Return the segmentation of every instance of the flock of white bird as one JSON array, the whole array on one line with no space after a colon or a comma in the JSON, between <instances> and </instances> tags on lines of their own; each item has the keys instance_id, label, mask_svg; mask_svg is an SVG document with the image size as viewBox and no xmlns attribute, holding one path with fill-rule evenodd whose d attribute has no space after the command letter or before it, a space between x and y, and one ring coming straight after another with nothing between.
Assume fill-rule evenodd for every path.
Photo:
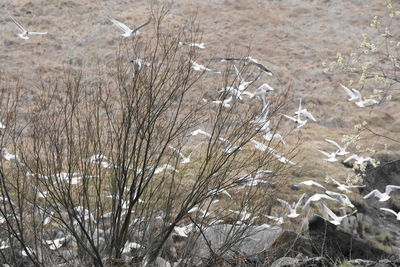
<instances>
[{"instance_id":1,"label":"flock of white bird","mask_svg":"<svg viewBox=\"0 0 400 267\"><path fill-rule=\"evenodd\" d=\"M283 145L287 144L282 136L270 128L269 111L270 103L266 101L268 94L275 89L265 82L253 92L246 91L253 83L260 79L261 74L273 75L265 65L250 57L235 58L228 57L226 58L214 58L222 62L240 62L245 65L253 66L259 70L259 75L251 81L245 81L240 72L234 64L238 86L229 86L216 92L228 98L213 100L202 100L211 105L218 105L224 108L230 108L234 99L243 100L245 96L249 99L257 98L261 103L262 109L259 115L252 120L256 130L264 134L263 138L267 141L275 140ZM307 211L312 203L321 202L323 216L333 224L340 225L344 218L354 214L358 211L354 209L351 213L338 216L327 206L326 201L339 203L344 211L348 208L355 209L347 194L352 192L351 190L362 186L347 185L339 182L330 176L330 179L342 193L330 191L322 184L310 180L294 185L296 187L313 187L324 192L316 192L308 197L304 192L297 202L290 203L282 199L276 199L288 211L280 216L264 215L268 219L274 221L274 226L284 223L285 218L294 219L300 216L299 206L303 206L302 210ZM270 183L262 178L272 172L268 170L259 170L258 172L245 175L237 179L238 190L251 186L257 186ZM280 114L285 118L295 123L297 128L303 128L308 121L317 122L311 112L302 106L302 100L300 97L298 109L292 115ZM45 179L53 178L73 185L81 183L83 179L88 179L93 177L75 173L61 173L55 174L50 177L44 175L27 172L27 176ZM354 101L357 106L361 108L380 103L374 99L365 99L358 90L348 88L340 83L340 85L349 97L348 101ZM327 162L335 162L339 161L337 157L350 154L346 151L348 144L341 145L330 139L324 140L336 148L333 152L327 152L320 149L315 149L324 155ZM251 142L257 150L270 153L283 164L297 165L296 163L284 157L284 154L252 138ZM108 18L121 32L121 37L133 37L138 35L140 29L149 24L150 20L133 29L118 20ZM400 188L396 185L387 185L384 193L376 189L369 193L364 198L376 197L381 202L389 200L392 192ZM245 208L239 211L235 210L228 210L238 218L237 224L253 222L257 217L252 215ZM96 164L103 168L115 168L116 166L104 155L97 154L88 159L89 163ZM21 32L17 35L25 40L34 35L44 35L48 32L30 32L17 21L10 17ZM243 148L234 145L228 140L222 137L218 137L218 141L223 145L225 153L235 153ZM374 160L369 157L364 157L354 154L342 162L354 161L354 164L362 165L368 162L375 166ZM186 237L196 228L193 224L183 226L176 226L174 230L176 235ZM69 237L62 237L52 240L44 240L51 250L60 249ZM184 155L180 149L169 146L170 151L181 159L180 164L190 163L192 154ZM23 164L18 156L10 153L6 148L1 148L1 154L6 161L12 161L18 164ZM205 211L199 207L194 207L188 211L189 214L200 213L205 217L213 215L209 210L210 206L219 203L216 198ZM220 73L190 59L191 66L195 71L215 73ZM216 189L209 192L209 197L224 196L232 199L231 193L224 189ZM167 171L180 172L169 164L165 164L160 167L152 167L155 174ZM94 216L87 210L76 206L75 212L81 214L84 219L94 221ZM205 49L205 43L192 43L183 41L178 44L196 49ZM204 136L208 138L212 138L211 134L201 129L190 132L192 136ZM138 248L142 246L134 242L127 242L123 251L128 251L132 248ZM150 64L140 59L134 59L133 63L138 68ZM380 210L392 214L400 221L400 213L386 208ZM38 190L38 196L45 199L48 193ZM0 250L10 246L5 241L1 241ZM52 213L45 220L45 224L50 224ZM209 225L223 222L220 220L214 220ZM112 215L107 212L101 217L106 218ZM0 128L5 129L4 125L0 123ZM136 170L139 174L143 170Z\"/></svg>"}]
</instances>

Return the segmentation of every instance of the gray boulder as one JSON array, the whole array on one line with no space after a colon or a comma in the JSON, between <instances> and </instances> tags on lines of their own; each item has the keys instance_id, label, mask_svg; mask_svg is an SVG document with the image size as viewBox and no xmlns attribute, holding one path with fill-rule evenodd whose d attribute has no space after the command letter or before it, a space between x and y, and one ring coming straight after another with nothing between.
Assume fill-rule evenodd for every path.
<instances>
[{"instance_id":1,"label":"gray boulder","mask_svg":"<svg viewBox=\"0 0 400 267\"><path fill-rule=\"evenodd\" d=\"M281 232L281 228L277 227L272 228L264 226L232 225L227 224L222 225L217 225L209 227L203 230L203 235L200 235L194 245L194 248L191 256L193 265L197 265L207 263L212 265L216 262L209 262L217 259L220 255L226 259L232 258L233 259L239 255L243 258L245 258L251 255L256 255L271 248L272 245L278 237ZM253 259L252 260L257 261L257 259Z\"/></svg>"}]
</instances>

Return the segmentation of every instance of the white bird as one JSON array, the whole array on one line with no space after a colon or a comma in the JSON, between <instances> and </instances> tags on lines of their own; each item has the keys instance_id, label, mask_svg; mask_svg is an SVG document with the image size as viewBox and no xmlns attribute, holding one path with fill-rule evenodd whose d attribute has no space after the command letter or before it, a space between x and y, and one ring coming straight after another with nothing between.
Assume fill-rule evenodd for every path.
<instances>
[{"instance_id":1,"label":"white bird","mask_svg":"<svg viewBox=\"0 0 400 267\"><path fill-rule=\"evenodd\" d=\"M255 93L245 92L241 93L244 95L246 95L250 98L256 97L260 100L263 105L263 107L267 106L266 100L265 99L268 93L275 90L272 87L266 83L264 83L253 92Z\"/></svg>"},{"instance_id":2,"label":"white bird","mask_svg":"<svg viewBox=\"0 0 400 267\"><path fill-rule=\"evenodd\" d=\"M311 203L312 202L316 202L324 199L333 201L337 201L337 200L325 194L321 194L317 193L313 195L306 201L306 202L303 207L303 209L306 209Z\"/></svg>"},{"instance_id":3,"label":"white bird","mask_svg":"<svg viewBox=\"0 0 400 267\"><path fill-rule=\"evenodd\" d=\"M336 158L336 154L337 156L336 152L333 152L329 153L325 151L319 149L315 149L319 152L326 156L327 157L323 160L330 162L334 162L339 161Z\"/></svg>"},{"instance_id":4,"label":"white bird","mask_svg":"<svg viewBox=\"0 0 400 267\"><path fill-rule=\"evenodd\" d=\"M366 162L370 162L372 165L372 166L376 167L377 166L374 160L370 157L365 157L359 156L355 154L353 154L353 155L344 160L343 163L350 162L348 161L355 160L354 164L358 165L362 165Z\"/></svg>"},{"instance_id":5,"label":"white bird","mask_svg":"<svg viewBox=\"0 0 400 267\"><path fill-rule=\"evenodd\" d=\"M192 67L195 71L208 72L220 73L220 72L212 70L212 69L205 67L205 66L198 63L190 59L190 64L191 62Z\"/></svg>"},{"instance_id":6,"label":"white bird","mask_svg":"<svg viewBox=\"0 0 400 267\"><path fill-rule=\"evenodd\" d=\"M324 204L322 204L324 208L325 214L332 218L333 219L328 221L335 225L340 225L343 219L347 217L352 215L357 212L357 210L351 213L352 214L347 214L343 216L338 216L334 213Z\"/></svg>"},{"instance_id":7,"label":"white bird","mask_svg":"<svg viewBox=\"0 0 400 267\"><path fill-rule=\"evenodd\" d=\"M399 212L395 212L394 210L386 208L380 208L380 209L388 212L393 214L394 215L395 215L397 220L400 220L400 210Z\"/></svg>"},{"instance_id":8,"label":"white bird","mask_svg":"<svg viewBox=\"0 0 400 267\"><path fill-rule=\"evenodd\" d=\"M357 94L353 91L354 90L356 89L352 89L352 90L345 86L342 84L340 84L340 85L346 93L350 98L347 100L350 101L357 100L358 98Z\"/></svg>"},{"instance_id":9,"label":"white bird","mask_svg":"<svg viewBox=\"0 0 400 267\"><path fill-rule=\"evenodd\" d=\"M365 187L365 185L346 185L339 182L332 177L330 176L328 176L326 177L332 181L336 184L338 189L345 192L346 193L350 192L349 188L358 188Z\"/></svg>"},{"instance_id":10,"label":"white bird","mask_svg":"<svg viewBox=\"0 0 400 267\"><path fill-rule=\"evenodd\" d=\"M365 107L373 105L378 103L380 102L374 99L363 99L361 94L358 90L354 89L352 89L355 94L357 95L358 101L354 103L359 107Z\"/></svg>"},{"instance_id":11,"label":"white bird","mask_svg":"<svg viewBox=\"0 0 400 267\"><path fill-rule=\"evenodd\" d=\"M175 148L176 147L168 146L171 150L182 158L181 163L183 164L190 163L191 160L190 159L192 153L191 153L187 156L184 155L180 152L181 151Z\"/></svg>"},{"instance_id":12,"label":"white bird","mask_svg":"<svg viewBox=\"0 0 400 267\"><path fill-rule=\"evenodd\" d=\"M174 172L179 173L179 171L175 168L172 166L168 164L166 164L162 165L162 166L155 169L154 173L157 174L162 172L166 170L170 170Z\"/></svg>"},{"instance_id":13,"label":"white bird","mask_svg":"<svg viewBox=\"0 0 400 267\"><path fill-rule=\"evenodd\" d=\"M295 187L308 186L313 186L321 188L325 190L327 189L322 185L321 184L316 182L312 180L306 180L294 185Z\"/></svg>"},{"instance_id":14,"label":"white bird","mask_svg":"<svg viewBox=\"0 0 400 267\"><path fill-rule=\"evenodd\" d=\"M295 115L302 115L315 122L317 121L314 117L307 109L303 109L302 106L302 98L300 98L298 111L295 112Z\"/></svg>"},{"instance_id":15,"label":"white bird","mask_svg":"<svg viewBox=\"0 0 400 267\"><path fill-rule=\"evenodd\" d=\"M200 49L205 49L205 44L203 42L199 43L184 42L181 41L180 40L179 45L183 46L187 46Z\"/></svg>"},{"instance_id":16,"label":"white bird","mask_svg":"<svg viewBox=\"0 0 400 267\"><path fill-rule=\"evenodd\" d=\"M66 237L61 237L63 238L59 238L52 240L45 240L45 242L48 246L49 244L49 249L52 250L56 250L60 248L64 245L66 241Z\"/></svg>"},{"instance_id":17,"label":"white bird","mask_svg":"<svg viewBox=\"0 0 400 267\"><path fill-rule=\"evenodd\" d=\"M0 129L5 129L6 127L4 124L0 122Z\"/></svg>"},{"instance_id":18,"label":"white bird","mask_svg":"<svg viewBox=\"0 0 400 267\"><path fill-rule=\"evenodd\" d=\"M281 203L283 205L287 207L289 211L289 214L286 216L290 218L295 218L299 216L301 214L297 213L297 208L301 205L303 201L306 196L306 195L304 192L297 202L293 202L293 204L291 205L286 201L278 198L277 201Z\"/></svg>"},{"instance_id":19,"label":"white bird","mask_svg":"<svg viewBox=\"0 0 400 267\"><path fill-rule=\"evenodd\" d=\"M326 194L338 200L342 205L347 206L353 208L354 208L354 206L351 202L347 195L341 193L333 192L328 190L324 192L326 193Z\"/></svg>"},{"instance_id":20,"label":"white bird","mask_svg":"<svg viewBox=\"0 0 400 267\"><path fill-rule=\"evenodd\" d=\"M281 114L285 117L293 121L297 124L297 128L300 128L304 126L307 122L307 120L301 120L300 115L299 113L297 116L297 118L284 114Z\"/></svg>"},{"instance_id":21,"label":"white bird","mask_svg":"<svg viewBox=\"0 0 400 267\"><path fill-rule=\"evenodd\" d=\"M136 36L141 33L138 30L150 23L151 18L146 22L142 24L133 30L130 28L125 24L117 20L110 18L109 19L110 21L121 30L124 32L121 35L121 36L126 37L132 37Z\"/></svg>"},{"instance_id":22,"label":"white bird","mask_svg":"<svg viewBox=\"0 0 400 267\"><path fill-rule=\"evenodd\" d=\"M394 185L386 185L385 192L383 193L376 189L372 191L363 198L366 199L372 196L374 196L377 198L379 198L379 201L382 202L389 200L391 198L390 195L391 192L396 189L400 189L400 186Z\"/></svg>"},{"instance_id":23,"label":"white bird","mask_svg":"<svg viewBox=\"0 0 400 267\"><path fill-rule=\"evenodd\" d=\"M43 35L48 33L46 32L32 32L28 31L18 22L12 17L10 15L11 20L15 23L22 33L18 34L19 37L26 40L29 39L29 35Z\"/></svg>"},{"instance_id":24,"label":"white bird","mask_svg":"<svg viewBox=\"0 0 400 267\"><path fill-rule=\"evenodd\" d=\"M325 139L325 141L337 147L339 149L336 151L336 155L342 156L343 155L349 154L350 153L346 151L346 149L348 144L345 144L343 147L338 144L338 143L334 141L329 139Z\"/></svg>"},{"instance_id":25,"label":"white bird","mask_svg":"<svg viewBox=\"0 0 400 267\"><path fill-rule=\"evenodd\" d=\"M260 63L255 59L251 57L247 56L249 57L237 58L214 58L216 59L222 61L220 62L231 61L240 61L244 62L245 65L253 65L260 69L262 71L269 75L272 75L272 73L268 68L267 70L266 66Z\"/></svg>"}]
</instances>

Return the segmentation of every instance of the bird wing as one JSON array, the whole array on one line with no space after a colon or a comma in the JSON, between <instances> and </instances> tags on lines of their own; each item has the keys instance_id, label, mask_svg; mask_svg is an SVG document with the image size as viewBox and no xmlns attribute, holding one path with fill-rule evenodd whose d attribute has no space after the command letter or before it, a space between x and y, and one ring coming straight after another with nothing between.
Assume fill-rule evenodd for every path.
<instances>
[{"instance_id":1,"label":"bird wing","mask_svg":"<svg viewBox=\"0 0 400 267\"><path fill-rule=\"evenodd\" d=\"M397 216L397 213L391 209L385 208L380 208L380 209L391 213Z\"/></svg>"},{"instance_id":2,"label":"bird wing","mask_svg":"<svg viewBox=\"0 0 400 267\"><path fill-rule=\"evenodd\" d=\"M22 33L27 32L27 30L18 22L12 17L10 15L11 20L15 23Z\"/></svg>"},{"instance_id":3,"label":"bird wing","mask_svg":"<svg viewBox=\"0 0 400 267\"><path fill-rule=\"evenodd\" d=\"M297 122L297 119L291 116L284 114L282 114L283 116L293 121Z\"/></svg>"},{"instance_id":4,"label":"bird wing","mask_svg":"<svg viewBox=\"0 0 400 267\"><path fill-rule=\"evenodd\" d=\"M355 93L356 92L354 92L350 89L342 84L340 84L340 85L346 93L350 98L355 98L357 97Z\"/></svg>"},{"instance_id":5,"label":"bird wing","mask_svg":"<svg viewBox=\"0 0 400 267\"><path fill-rule=\"evenodd\" d=\"M366 199L372 196L376 196L380 198L381 196L382 198L382 193L380 192L376 189L372 191L368 194L364 196L364 199Z\"/></svg>"},{"instance_id":6,"label":"bird wing","mask_svg":"<svg viewBox=\"0 0 400 267\"><path fill-rule=\"evenodd\" d=\"M27 32L31 35L43 35L47 34L47 32Z\"/></svg>"},{"instance_id":7,"label":"bird wing","mask_svg":"<svg viewBox=\"0 0 400 267\"><path fill-rule=\"evenodd\" d=\"M324 155L329 158L329 157L332 155L322 150L318 149L316 149L316 150Z\"/></svg>"},{"instance_id":8,"label":"bird wing","mask_svg":"<svg viewBox=\"0 0 400 267\"><path fill-rule=\"evenodd\" d=\"M343 163L345 163L353 159L357 159L356 160L360 157L358 155L354 154L353 155L344 160Z\"/></svg>"},{"instance_id":9,"label":"bird wing","mask_svg":"<svg viewBox=\"0 0 400 267\"><path fill-rule=\"evenodd\" d=\"M125 32L132 32L132 31L128 26L121 22L114 19L110 19L112 18L108 19L115 25Z\"/></svg>"},{"instance_id":10,"label":"bird wing","mask_svg":"<svg viewBox=\"0 0 400 267\"><path fill-rule=\"evenodd\" d=\"M133 30L133 32L135 32L142 28L150 23L151 19L150 17L146 22L140 25Z\"/></svg>"},{"instance_id":11,"label":"bird wing","mask_svg":"<svg viewBox=\"0 0 400 267\"><path fill-rule=\"evenodd\" d=\"M325 139L325 141L335 146L339 149L341 149L341 147L337 144L338 143L334 141L329 139Z\"/></svg>"},{"instance_id":12,"label":"bird wing","mask_svg":"<svg viewBox=\"0 0 400 267\"><path fill-rule=\"evenodd\" d=\"M324 208L324 210L328 216L329 215L332 219L336 220L338 217L335 213L331 212L333 211L331 210L324 204L322 204Z\"/></svg>"},{"instance_id":13,"label":"bird wing","mask_svg":"<svg viewBox=\"0 0 400 267\"><path fill-rule=\"evenodd\" d=\"M352 90L355 94L356 97L361 101L362 101L362 97L360 91L356 90L357 89L352 88Z\"/></svg>"},{"instance_id":14,"label":"bird wing","mask_svg":"<svg viewBox=\"0 0 400 267\"><path fill-rule=\"evenodd\" d=\"M250 64L257 66L259 69L263 71L269 75L273 75L272 71L271 71L267 68L266 67L266 66L260 63L259 63L253 59L254 60L247 60L249 63Z\"/></svg>"},{"instance_id":15,"label":"bird wing","mask_svg":"<svg viewBox=\"0 0 400 267\"><path fill-rule=\"evenodd\" d=\"M385 193L387 194L391 194L389 193L391 192L395 189L400 189L400 186L394 185L387 185L385 189Z\"/></svg>"},{"instance_id":16,"label":"bird wing","mask_svg":"<svg viewBox=\"0 0 400 267\"><path fill-rule=\"evenodd\" d=\"M317 121L313 115L311 113L305 109L301 110L297 113L302 114L306 117L315 122Z\"/></svg>"}]
</instances>

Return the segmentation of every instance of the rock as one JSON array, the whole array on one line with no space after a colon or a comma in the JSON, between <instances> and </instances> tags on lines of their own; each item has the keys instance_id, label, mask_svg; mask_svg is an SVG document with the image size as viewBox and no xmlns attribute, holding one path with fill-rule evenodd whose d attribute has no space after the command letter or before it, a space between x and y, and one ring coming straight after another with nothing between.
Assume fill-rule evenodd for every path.
<instances>
[{"instance_id":1,"label":"rock","mask_svg":"<svg viewBox=\"0 0 400 267\"><path fill-rule=\"evenodd\" d=\"M270 266L271 267L277 267L290 266L294 266L298 264L299 263L299 259L294 258L290 257L282 257L273 262Z\"/></svg>"},{"instance_id":2,"label":"rock","mask_svg":"<svg viewBox=\"0 0 400 267\"><path fill-rule=\"evenodd\" d=\"M319 256L313 252L313 247L310 239L296 233L292 231L283 231L276 240L273 244L270 250L271 256L268 258L276 259L280 258L284 256L293 257L297 256L300 253L308 257L314 257Z\"/></svg>"},{"instance_id":3,"label":"rock","mask_svg":"<svg viewBox=\"0 0 400 267\"><path fill-rule=\"evenodd\" d=\"M367 170L364 178L364 182L366 186L366 192L376 189L383 191L385 190L386 185L390 184L395 185L400 185L400 161L399 157L395 157L398 159L386 158L380 158L381 164L375 168L372 168Z\"/></svg>"},{"instance_id":4,"label":"rock","mask_svg":"<svg viewBox=\"0 0 400 267\"><path fill-rule=\"evenodd\" d=\"M270 265L270 267L287 267L291 266L296 267L321 267L330 266L333 264L327 259L322 257L304 258L300 259L298 258L284 257L277 260Z\"/></svg>"},{"instance_id":5,"label":"rock","mask_svg":"<svg viewBox=\"0 0 400 267\"><path fill-rule=\"evenodd\" d=\"M209 245L214 254L227 258L233 258L238 255L243 258L252 255L256 255L269 249L278 237L281 232L281 228L277 227L269 228L262 226L234 225L225 224L208 227L202 231L204 235L200 236L194 245L192 257L194 265L198 265L205 261L209 260L211 255ZM252 261L257 261L257 259L253 257ZM215 263L208 262L212 265Z\"/></svg>"},{"instance_id":6,"label":"rock","mask_svg":"<svg viewBox=\"0 0 400 267\"><path fill-rule=\"evenodd\" d=\"M356 258L370 260L376 260L388 257L390 255L385 252L372 246L370 243L365 240L358 238L334 225L317 215L314 215L309 221L309 234L312 241L314 251L319 255L323 255L335 262L345 260L343 259Z\"/></svg>"}]
</instances>

